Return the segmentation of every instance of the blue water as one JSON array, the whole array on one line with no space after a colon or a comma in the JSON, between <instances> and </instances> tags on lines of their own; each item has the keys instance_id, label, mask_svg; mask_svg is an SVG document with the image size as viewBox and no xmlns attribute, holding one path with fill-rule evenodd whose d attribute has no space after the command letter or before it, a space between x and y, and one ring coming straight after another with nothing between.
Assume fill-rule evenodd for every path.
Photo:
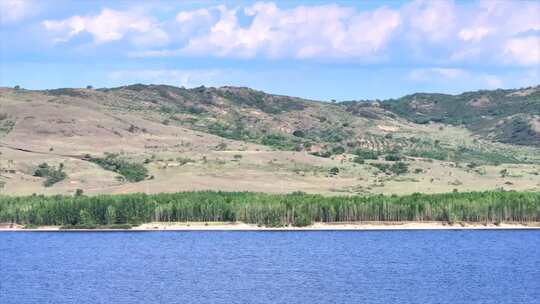
<instances>
[{"instance_id":1,"label":"blue water","mask_svg":"<svg viewBox=\"0 0 540 304\"><path fill-rule=\"evenodd\" d=\"M540 232L527 231L375 231L371 232L79 232L52 233L42 232L20 232L0 233L0 304L47 303L405 303L540 303Z\"/></svg>"}]
</instances>

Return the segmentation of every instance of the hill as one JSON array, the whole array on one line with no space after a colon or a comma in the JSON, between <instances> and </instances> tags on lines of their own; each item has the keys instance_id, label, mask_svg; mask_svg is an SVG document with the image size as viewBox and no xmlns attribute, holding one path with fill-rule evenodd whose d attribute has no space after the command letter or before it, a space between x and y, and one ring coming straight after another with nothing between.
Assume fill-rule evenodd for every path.
<instances>
[{"instance_id":1,"label":"hill","mask_svg":"<svg viewBox=\"0 0 540 304\"><path fill-rule=\"evenodd\" d=\"M414 94L395 100L388 100L383 103L383 107L399 115L417 123L440 122L455 125L463 125L476 134L488 139L505 143L540 146L540 86L515 90L502 90L469 92L457 95L435 94Z\"/></svg>"},{"instance_id":2,"label":"hill","mask_svg":"<svg viewBox=\"0 0 540 304\"><path fill-rule=\"evenodd\" d=\"M437 192L498 189L533 190L540 188L539 166L540 160L540 87L515 90L478 91L458 95L414 94L396 100L329 103L266 93L248 88L232 87L186 89L171 86L135 84L116 88L96 89L62 89L35 91L5 88L0 89L0 183L5 194L72 193L81 188L85 193L169 192L188 190L221 190L277 192L303 191L321 193L386 193Z\"/></svg>"}]
</instances>

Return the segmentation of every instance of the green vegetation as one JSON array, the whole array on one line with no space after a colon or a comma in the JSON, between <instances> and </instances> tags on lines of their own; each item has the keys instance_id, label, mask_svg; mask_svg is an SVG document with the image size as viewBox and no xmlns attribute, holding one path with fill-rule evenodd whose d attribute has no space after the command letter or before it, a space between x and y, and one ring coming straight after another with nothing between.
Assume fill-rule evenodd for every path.
<instances>
[{"instance_id":1,"label":"green vegetation","mask_svg":"<svg viewBox=\"0 0 540 304\"><path fill-rule=\"evenodd\" d=\"M393 174L398 175L405 174L409 172L408 167L410 166L406 163L402 162L397 162L392 164L382 163L371 163L372 166L387 174Z\"/></svg>"},{"instance_id":2,"label":"green vegetation","mask_svg":"<svg viewBox=\"0 0 540 304\"><path fill-rule=\"evenodd\" d=\"M514 94L516 90L499 90L468 92L457 95L418 93L397 99L383 101L382 106L388 110L419 124L424 124L430 122L437 122L454 125L464 125L473 132L477 132L486 136L491 130L495 130L497 140L501 142L525 145L540 145L540 133L533 131L526 118L540 114L540 90L536 90L527 95Z\"/></svg>"},{"instance_id":3,"label":"green vegetation","mask_svg":"<svg viewBox=\"0 0 540 304\"><path fill-rule=\"evenodd\" d=\"M148 171L144 165L130 162L122 158L117 154L110 153L106 153L105 158L97 158L89 156L86 157L87 160L97 164L106 170L112 171L120 174L122 178L129 182L136 182L144 180L148 175Z\"/></svg>"},{"instance_id":4,"label":"green vegetation","mask_svg":"<svg viewBox=\"0 0 540 304\"><path fill-rule=\"evenodd\" d=\"M337 167L332 167L331 169L330 167L329 174L329 175L334 176L338 175L340 173L340 169Z\"/></svg>"},{"instance_id":5,"label":"green vegetation","mask_svg":"<svg viewBox=\"0 0 540 304\"><path fill-rule=\"evenodd\" d=\"M397 154L389 154L385 156L385 160L388 161L397 161L401 160L401 156Z\"/></svg>"},{"instance_id":6,"label":"green vegetation","mask_svg":"<svg viewBox=\"0 0 540 304\"><path fill-rule=\"evenodd\" d=\"M379 153L375 151L369 150L363 150L357 149L359 150L356 150L352 153L354 154L361 158L365 160L377 160L379 155Z\"/></svg>"},{"instance_id":7,"label":"green vegetation","mask_svg":"<svg viewBox=\"0 0 540 304\"><path fill-rule=\"evenodd\" d=\"M365 163L364 159L358 156L357 156L353 158L353 162L357 164L363 164Z\"/></svg>"},{"instance_id":8,"label":"green vegetation","mask_svg":"<svg viewBox=\"0 0 540 304\"><path fill-rule=\"evenodd\" d=\"M208 132L215 135L226 138L230 139L239 140L253 140L250 132L246 129L244 125L238 122L232 125L224 123L219 122L215 122L208 126Z\"/></svg>"},{"instance_id":9,"label":"green vegetation","mask_svg":"<svg viewBox=\"0 0 540 304\"><path fill-rule=\"evenodd\" d=\"M47 163L43 163L38 166L34 173L34 176L41 177L47 179L43 183L44 187L49 187L67 178L67 174L63 170L64 166L61 163L58 168L51 166L50 167Z\"/></svg>"},{"instance_id":10,"label":"green vegetation","mask_svg":"<svg viewBox=\"0 0 540 304\"><path fill-rule=\"evenodd\" d=\"M137 225L144 222L158 221L163 222L185 222L189 221L210 222L234 222L238 221L268 226L280 226L289 225L304 226L316 222L387 221L435 221L456 222L460 221L493 223L508 222L540 222L540 192L482 192L435 194L416 194L404 196L356 196L330 197L301 193L296 193L285 195L244 192L181 192L183 193L149 195L140 194L87 196L38 196L18 197L0 196L0 222L8 222L26 225L60 225L66 228L75 228L126 227L117 225Z\"/></svg>"},{"instance_id":11,"label":"green vegetation","mask_svg":"<svg viewBox=\"0 0 540 304\"><path fill-rule=\"evenodd\" d=\"M405 154L412 157L417 157L430 159L434 159L443 161L448 159L448 152L441 149L436 149L438 150L424 150L422 151L416 150L409 151Z\"/></svg>"},{"instance_id":12,"label":"green vegetation","mask_svg":"<svg viewBox=\"0 0 540 304\"><path fill-rule=\"evenodd\" d=\"M271 134L263 137L261 142L262 144L284 150L293 150L295 145L293 141L286 137L282 135L278 134Z\"/></svg>"}]
</instances>

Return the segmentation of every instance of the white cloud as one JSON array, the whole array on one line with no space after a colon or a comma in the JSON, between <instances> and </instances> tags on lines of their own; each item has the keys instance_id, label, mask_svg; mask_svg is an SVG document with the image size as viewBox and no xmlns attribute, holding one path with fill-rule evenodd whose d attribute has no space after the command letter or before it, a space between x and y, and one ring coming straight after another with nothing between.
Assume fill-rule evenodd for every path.
<instances>
[{"instance_id":1,"label":"white cloud","mask_svg":"<svg viewBox=\"0 0 540 304\"><path fill-rule=\"evenodd\" d=\"M96 15L74 16L61 20L48 20L44 22L45 28L55 34L56 41L67 41L83 33L91 34L96 44L125 40L137 45L135 49L125 48L129 57L204 56L231 58L278 58L313 59L326 61L403 62L446 66L450 64L515 65L533 66L539 64L540 2L486 1L466 2L416 0L395 8L381 7L366 10L334 4L330 5L315 5L281 6L272 2L258 2L251 5L234 7L223 5L206 7L178 12L173 20L157 20L141 9L124 11L105 9Z\"/></svg>"},{"instance_id":2,"label":"white cloud","mask_svg":"<svg viewBox=\"0 0 540 304\"><path fill-rule=\"evenodd\" d=\"M486 27L478 26L480 27L465 28L460 31L458 35L461 40L466 41L479 41L483 39L485 37L492 32L492 29Z\"/></svg>"},{"instance_id":3,"label":"white cloud","mask_svg":"<svg viewBox=\"0 0 540 304\"><path fill-rule=\"evenodd\" d=\"M101 44L124 39L126 35L130 35L130 41L135 44L146 45L162 45L168 42L168 34L158 26L152 19L141 12L137 11L120 11L108 9L103 9L98 15L88 16L74 16L60 21L52 20L47 20L42 23L47 30L59 35L54 41L65 42L76 36L85 32L91 34L96 44Z\"/></svg>"},{"instance_id":4,"label":"white cloud","mask_svg":"<svg viewBox=\"0 0 540 304\"><path fill-rule=\"evenodd\" d=\"M220 70L215 70L211 69L207 70L195 70L162 69L157 70L122 70L109 73L108 78L117 83L137 83L160 84L167 84L176 86L193 87L203 85L210 85L214 83L218 77L224 74L224 72Z\"/></svg>"},{"instance_id":5,"label":"white cloud","mask_svg":"<svg viewBox=\"0 0 540 304\"><path fill-rule=\"evenodd\" d=\"M456 8L453 1L436 1L418 0L406 5L402 8L402 13L407 20L408 25L407 34L415 39L425 39L431 42L445 42L452 34L454 32L457 25Z\"/></svg>"},{"instance_id":6,"label":"white cloud","mask_svg":"<svg viewBox=\"0 0 540 304\"><path fill-rule=\"evenodd\" d=\"M192 11L183 11L179 13L176 17L176 21L179 23L182 23L196 21L197 19L201 20L202 19L210 19L213 17L212 16L208 9L200 9Z\"/></svg>"},{"instance_id":7,"label":"white cloud","mask_svg":"<svg viewBox=\"0 0 540 304\"><path fill-rule=\"evenodd\" d=\"M511 39L506 42L504 50L504 54L511 60L519 63L525 65L540 65L540 36L529 36L531 37L515 38Z\"/></svg>"},{"instance_id":8,"label":"white cloud","mask_svg":"<svg viewBox=\"0 0 540 304\"><path fill-rule=\"evenodd\" d=\"M28 0L2 0L0 3L0 23L3 24L13 23L21 20L36 13L36 8L35 4Z\"/></svg>"},{"instance_id":9,"label":"white cloud","mask_svg":"<svg viewBox=\"0 0 540 304\"><path fill-rule=\"evenodd\" d=\"M384 8L366 12L357 12L353 9L334 5L312 6L300 6L289 9L280 9L276 4L260 2L241 10L224 6L188 12L182 12L177 15L177 21L182 23L193 20L197 16L210 20L213 12L217 12L220 16L209 28L205 34L192 37L180 53L195 55L211 55L223 57L253 57L260 54L267 57L276 58L288 57L299 58L330 57L338 58L345 57L358 57L375 55L385 48L393 32L400 25L400 17L397 11ZM248 26L240 26L239 18L253 18Z\"/></svg>"}]
</instances>

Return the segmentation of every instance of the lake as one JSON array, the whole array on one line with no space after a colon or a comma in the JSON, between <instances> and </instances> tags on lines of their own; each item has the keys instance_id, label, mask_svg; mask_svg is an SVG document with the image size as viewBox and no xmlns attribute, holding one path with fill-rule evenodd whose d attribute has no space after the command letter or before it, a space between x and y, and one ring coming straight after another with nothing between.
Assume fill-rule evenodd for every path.
<instances>
[{"instance_id":1,"label":"lake","mask_svg":"<svg viewBox=\"0 0 540 304\"><path fill-rule=\"evenodd\" d=\"M230 232L208 231L176 232L0 232L0 304L44 303L453 303L537 303L540 298L540 231L459 231L298 231Z\"/></svg>"}]
</instances>

